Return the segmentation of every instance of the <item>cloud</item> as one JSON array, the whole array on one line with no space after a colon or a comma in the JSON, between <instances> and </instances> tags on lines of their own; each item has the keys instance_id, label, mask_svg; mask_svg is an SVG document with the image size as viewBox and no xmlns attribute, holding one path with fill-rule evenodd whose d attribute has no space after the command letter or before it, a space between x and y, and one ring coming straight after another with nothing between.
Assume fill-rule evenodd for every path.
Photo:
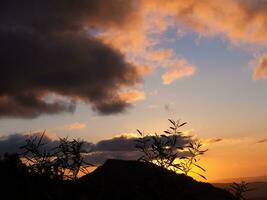
<instances>
[{"instance_id":1,"label":"cloud","mask_svg":"<svg viewBox=\"0 0 267 200\"><path fill-rule=\"evenodd\" d=\"M130 160L137 160L140 156L141 158L141 153L138 151L99 151L95 152L92 152L85 156L85 161L89 163L94 163L94 165L98 165L97 166L102 164L108 159L113 159Z\"/></svg>"},{"instance_id":2,"label":"cloud","mask_svg":"<svg viewBox=\"0 0 267 200\"><path fill-rule=\"evenodd\" d=\"M86 124L77 122L74 123L65 125L64 128L67 130L71 130L84 129L86 126Z\"/></svg>"},{"instance_id":3,"label":"cloud","mask_svg":"<svg viewBox=\"0 0 267 200\"><path fill-rule=\"evenodd\" d=\"M120 97L120 93L134 86L141 81L141 76L153 72L151 65L164 67L162 80L164 84L170 84L177 79L188 76L192 76L196 70L195 66L173 54L173 49L160 49L163 34L171 28L183 33L193 31L200 35L209 37L218 36L226 37L233 43L245 43L261 45L267 45L267 16L266 12L267 1L257 0L252 1L244 0L225 0L222 4L221 0L191 0L187 1L159 0L130 0L126 2L122 0L100 0L67 2L63 0L53 1L41 1L34 5L31 1L5 0L1 3L0 14L0 51L1 55L0 66L0 118L9 117L34 118L44 114L70 113L74 112L76 103L81 101L92 106L93 110L101 114L119 113L124 111L131 105ZM265 55L255 70L254 79L266 78ZM51 102L47 101L47 97L57 94L61 99L55 99Z\"/></svg>"},{"instance_id":4,"label":"cloud","mask_svg":"<svg viewBox=\"0 0 267 200\"><path fill-rule=\"evenodd\" d=\"M24 135L20 134L13 134L6 137L1 137L0 142L0 154L2 154L6 152L11 153L16 153L20 152L19 146L20 147L26 144L25 143L26 137Z\"/></svg>"},{"instance_id":5,"label":"cloud","mask_svg":"<svg viewBox=\"0 0 267 200\"><path fill-rule=\"evenodd\" d=\"M163 62L175 56L175 52L171 49L156 49L158 50L151 51L146 54L148 55L146 55L148 60Z\"/></svg>"},{"instance_id":6,"label":"cloud","mask_svg":"<svg viewBox=\"0 0 267 200\"><path fill-rule=\"evenodd\" d=\"M109 139L102 140L94 144L87 141L84 141L83 149L89 152L85 155L85 159L90 162L97 165L101 164L107 159L111 158L131 160L132 159L138 159L141 155L139 151L137 151L135 147L136 143L136 139L140 136L132 133L128 133L126 134L122 134ZM25 145L25 140L30 137L35 136L39 138L41 133L36 133L31 135L23 134L12 134L8 136L0 138L0 155L6 152L11 153L20 153L21 151L20 147ZM59 140L45 135L43 140L47 145L47 149L51 149L56 147L59 143ZM191 139L190 137L174 136L168 136L171 137L176 137L177 141L177 147L181 147L187 144ZM148 136L144 137L152 143L152 136ZM165 140L165 137L161 137L162 140Z\"/></svg>"},{"instance_id":7,"label":"cloud","mask_svg":"<svg viewBox=\"0 0 267 200\"><path fill-rule=\"evenodd\" d=\"M107 159L115 159L134 160L138 159L141 155L142 154L138 151L137 151L135 147L136 143L136 139L138 138L138 135L130 133L126 133L128 134L123 134L110 139L102 140L96 143L93 147L91 145L90 148L91 149L90 153L85 156L85 159L89 162L93 163L97 165L101 164ZM188 143L191 139L190 137L183 137L177 136L177 146L181 147ZM151 143L152 141L152 136L146 136L146 140L147 138ZM173 136L168 136L171 137L175 137ZM163 136L161 139L163 139L164 140Z\"/></svg>"},{"instance_id":8,"label":"cloud","mask_svg":"<svg viewBox=\"0 0 267 200\"><path fill-rule=\"evenodd\" d=\"M146 99L145 98L145 93L141 91L135 90L128 90L130 91L122 92L119 94L121 99L126 102L130 103L142 100Z\"/></svg>"},{"instance_id":9,"label":"cloud","mask_svg":"<svg viewBox=\"0 0 267 200\"><path fill-rule=\"evenodd\" d=\"M135 63L137 64L133 64L137 67L138 74L142 75L146 75L151 74L154 70L153 66L152 66L148 64L141 64Z\"/></svg>"},{"instance_id":10,"label":"cloud","mask_svg":"<svg viewBox=\"0 0 267 200\"><path fill-rule=\"evenodd\" d=\"M92 147L90 146L91 150L90 153L85 156L85 159L89 162L96 164L96 165L103 164L105 160L110 159L115 159L134 160L138 159L142 154L138 151L137 151L135 147L136 143L136 138L137 140L138 136L139 135L127 133L129 134L123 134L110 139L104 140L102 140L97 143ZM187 144L191 139L190 137L183 137L177 136L177 147L181 147ZM146 136L145 138L152 142L152 136ZM163 136L161 139L164 140ZM168 136L171 137L175 137L173 136Z\"/></svg>"},{"instance_id":11,"label":"cloud","mask_svg":"<svg viewBox=\"0 0 267 200\"><path fill-rule=\"evenodd\" d=\"M196 69L197 68L193 65L188 63L189 62L185 59L179 59L174 62L171 63L166 70L162 76L162 79L163 83L167 85L170 84L177 79L184 77L191 76L195 73Z\"/></svg>"},{"instance_id":12,"label":"cloud","mask_svg":"<svg viewBox=\"0 0 267 200\"><path fill-rule=\"evenodd\" d=\"M35 137L40 138L41 134L42 135L41 131L40 133L26 134L17 133L9 135L10 136L4 136L0 137L0 155L6 153L22 153L22 149L19 148L26 144L26 140L32 137ZM42 141L42 142L47 143L48 147L47 145L48 148L52 148L56 146L58 143L58 141L53 139L53 137L50 137L49 134L46 133L43 138Z\"/></svg>"},{"instance_id":13,"label":"cloud","mask_svg":"<svg viewBox=\"0 0 267 200\"><path fill-rule=\"evenodd\" d=\"M263 139L256 142L257 143L266 143L267 141L267 139Z\"/></svg>"},{"instance_id":14,"label":"cloud","mask_svg":"<svg viewBox=\"0 0 267 200\"><path fill-rule=\"evenodd\" d=\"M170 17L170 15L160 11L162 9L154 9L147 5L147 1L142 1L139 12L139 19L135 25L130 27L127 29L109 29L99 33L97 37L106 44L110 45L126 54L126 58L131 62L136 64L138 69L142 66L152 66L151 69L159 67L167 68L171 63L175 63L181 58L176 55L173 49L169 48L161 48L159 47L162 41L162 37L166 31L170 28L175 28L175 24L173 20L174 16ZM178 74L175 78L181 78L185 76L189 76L189 74L184 68L178 77ZM162 2L157 2L160 4Z\"/></svg>"},{"instance_id":15,"label":"cloud","mask_svg":"<svg viewBox=\"0 0 267 200\"><path fill-rule=\"evenodd\" d=\"M254 74L253 78L256 80L261 78L266 79L267 79L267 54L263 54L259 59L258 64L255 68L254 70Z\"/></svg>"},{"instance_id":16,"label":"cloud","mask_svg":"<svg viewBox=\"0 0 267 200\"><path fill-rule=\"evenodd\" d=\"M192 30L204 36L208 36L225 35L230 41L235 42L258 44L267 44L267 35L266 37L267 27L266 23L267 17L266 10L267 6L267 2L262 0L256 0L252 1L246 0L227 0L223 1L217 0L205 0L201 1L195 0L184 1L160 0L145 0L144 2L149 9L154 9L156 12L160 12L166 15L174 16L178 24L183 26L187 29Z\"/></svg>"},{"instance_id":17,"label":"cloud","mask_svg":"<svg viewBox=\"0 0 267 200\"><path fill-rule=\"evenodd\" d=\"M259 0L249 1L251 0L226 0L222 2L221 0L205 0L201 1L197 0L180 1L166 0L142 0L139 9L139 17L135 25L128 29L114 30L108 30L101 33L100 37L105 43L110 44L116 48L121 50L126 53L128 58L140 62L149 62L153 61L153 64L162 66L162 60L169 60L169 55L167 51L165 53L158 48L163 40L162 37L169 28L176 29L177 33L176 39L178 39L186 33L191 32L195 32L201 37L222 37L237 45L246 44L263 46L267 46L267 16L266 11L267 5L267 1ZM177 68L167 72L163 75L165 84L171 83L173 79L179 78L193 74L194 68L180 69ZM264 68L257 68L254 78L265 78L266 74Z\"/></svg>"},{"instance_id":18,"label":"cloud","mask_svg":"<svg viewBox=\"0 0 267 200\"><path fill-rule=\"evenodd\" d=\"M18 94L10 95L0 96L0 118L5 117L20 117L33 118L38 116L41 114L55 114L61 112L70 112L70 113L74 112L75 108L75 106L74 102L70 101L71 102L65 101L58 101L50 103L46 102L42 97L41 94L35 93L36 94L30 93L21 93L23 94Z\"/></svg>"},{"instance_id":19,"label":"cloud","mask_svg":"<svg viewBox=\"0 0 267 200\"><path fill-rule=\"evenodd\" d=\"M32 27L34 30L47 32L48 31L68 31L72 30L76 31L82 28L90 28L90 26L114 27L120 27L127 26L129 20L133 21L138 18L137 15L138 5L136 1L132 0L128 0L127 3L120 0L109 0L108 2L104 0L91 0L89 3L87 0L83 0L72 2L67 2L63 0L53 1L48 1L42 0L37 4L27 1L22 2L18 0L12 0L10 1L4 0L1 5L1 20L2 28L7 29L5 30L11 29L15 30L20 29L30 32Z\"/></svg>"},{"instance_id":20,"label":"cloud","mask_svg":"<svg viewBox=\"0 0 267 200\"><path fill-rule=\"evenodd\" d=\"M95 149L97 151L134 151L135 149L135 142L136 138L135 137L131 137L119 136L120 137L115 137L110 139L104 140L102 140L97 143L96 142Z\"/></svg>"},{"instance_id":21,"label":"cloud","mask_svg":"<svg viewBox=\"0 0 267 200\"><path fill-rule=\"evenodd\" d=\"M94 37L94 31L102 29L127 27L129 21L133 22L138 18L136 10L139 6L131 0L126 3L120 0L113 0L109 1L99 0L88 1L84 0L70 3L62 0L56 1L42 1L37 4L27 1L12 0L2 2L0 10L0 52L2 56L0 62L0 117L11 117L34 118L44 114L55 114L63 112L74 112L76 102L81 101L91 105L94 110L101 114L108 114L122 112L130 105L119 97L119 93L122 89L130 87L138 83L141 79L136 67L127 61L122 53ZM65 100L56 100L49 102L45 99L52 94L60 95Z\"/></svg>"},{"instance_id":22,"label":"cloud","mask_svg":"<svg viewBox=\"0 0 267 200\"><path fill-rule=\"evenodd\" d=\"M163 84L170 84L177 79L185 77L194 75L194 74L196 70L196 66L188 62L187 59L176 55L176 54L173 49L167 48L158 48L160 49L149 50L146 54L145 52L145 57L146 61L152 63L156 66L163 67L164 71L161 77L163 82Z\"/></svg>"}]
</instances>

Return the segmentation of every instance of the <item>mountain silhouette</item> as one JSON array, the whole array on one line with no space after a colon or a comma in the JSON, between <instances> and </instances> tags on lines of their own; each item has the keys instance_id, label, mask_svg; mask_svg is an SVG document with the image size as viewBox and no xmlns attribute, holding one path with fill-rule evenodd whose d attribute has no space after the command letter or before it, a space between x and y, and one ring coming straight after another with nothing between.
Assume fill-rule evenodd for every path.
<instances>
[{"instance_id":1,"label":"mountain silhouette","mask_svg":"<svg viewBox=\"0 0 267 200\"><path fill-rule=\"evenodd\" d=\"M233 196L225 190L217 188L207 183L198 182L190 177L184 175L180 175L157 166L150 163L135 161L112 160L108 160L101 166L91 173L84 176L76 180L54 180L47 177L32 175L28 172L27 167L13 158L0 162L1 192L0 199L24 200L102 200L110 199L119 200L167 200L171 199L188 200L234 200Z\"/></svg>"}]
</instances>

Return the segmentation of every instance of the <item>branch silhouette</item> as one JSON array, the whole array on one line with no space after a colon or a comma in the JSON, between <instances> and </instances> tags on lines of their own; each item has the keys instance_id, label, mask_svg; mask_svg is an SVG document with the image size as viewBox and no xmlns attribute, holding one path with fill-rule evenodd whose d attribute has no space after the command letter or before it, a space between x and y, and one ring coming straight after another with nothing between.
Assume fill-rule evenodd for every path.
<instances>
[{"instance_id":1,"label":"branch silhouette","mask_svg":"<svg viewBox=\"0 0 267 200\"><path fill-rule=\"evenodd\" d=\"M84 161L83 154L87 152L82 148L85 141L72 139L74 140L69 141L67 137L59 139L59 144L55 147L50 149L46 148L47 143L43 142L45 132L43 132L40 137L36 136L32 136L26 140L26 144L20 147L24 152L20 155L25 161L28 166L29 172L33 174L44 176L53 179L77 179L80 172L84 174L88 173L87 167L92 166L93 165Z\"/></svg>"},{"instance_id":2,"label":"branch silhouette","mask_svg":"<svg viewBox=\"0 0 267 200\"><path fill-rule=\"evenodd\" d=\"M194 171L193 168L197 168L204 172L206 170L197 163L200 161L200 156L204 154L208 149L203 150L201 149L203 145L199 140L195 140L190 142L190 136L185 136L181 130L180 132L180 128L187 124L186 122L180 122L180 120L174 121L176 120L168 119L172 126L162 134L147 134L137 129L140 136L136 141L136 149L142 153L142 156L138 159L139 161L150 162L164 168L180 173L187 175L190 173L194 173L203 178L206 179L206 177L200 173ZM187 144L179 144L181 139L188 140ZM185 152L187 152L188 156L182 156L180 155Z\"/></svg>"}]
</instances>

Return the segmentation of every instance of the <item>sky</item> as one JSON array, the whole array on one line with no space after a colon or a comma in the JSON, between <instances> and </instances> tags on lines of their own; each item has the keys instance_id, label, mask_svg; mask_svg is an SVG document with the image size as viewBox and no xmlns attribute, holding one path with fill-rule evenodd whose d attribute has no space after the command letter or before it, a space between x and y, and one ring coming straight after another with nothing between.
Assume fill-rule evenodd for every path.
<instances>
[{"instance_id":1,"label":"sky","mask_svg":"<svg viewBox=\"0 0 267 200\"><path fill-rule=\"evenodd\" d=\"M0 4L0 51L1 55L0 66L0 132L1 140L7 142L14 136L46 130L50 138L65 137L82 138L89 142L96 143L121 137L128 139L136 133L136 128L150 133L161 132L169 127L168 119L180 119L189 123L183 130L205 142L209 150L202 159L203 165L207 171L206 175L209 181L227 178L267 175L267 134L266 130L267 86L267 0L147 0L96 0L90 1L82 0L72 3L61 0L55 1L42 1L38 4L28 1L9 0ZM118 152L113 157L120 156Z\"/></svg>"}]
</instances>

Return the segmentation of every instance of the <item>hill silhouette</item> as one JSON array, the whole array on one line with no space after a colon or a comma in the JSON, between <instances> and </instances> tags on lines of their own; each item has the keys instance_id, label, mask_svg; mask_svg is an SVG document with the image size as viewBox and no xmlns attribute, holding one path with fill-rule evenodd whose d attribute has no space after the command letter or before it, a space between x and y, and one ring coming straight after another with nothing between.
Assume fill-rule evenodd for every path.
<instances>
[{"instance_id":1,"label":"hill silhouette","mask_svg":"<svg viewBox=\"0 0 267 200\"><path fill-rule=\"evenodd\" d=\"M26 166L18 161L16 157L10 158L0 162L1 190L1 199L23 200L24 199L31 200L35 199L42 200L46 199L61 200L82 200L91 199L95 200L114 199L118 200L123 199L132 200L136 199L141 200L173 199L186 200L230 200L235 198L225 190L217 188L207 183L198 182L190 177L183 175L179 175L173 172L161 168L150 163L136 161L108 160L101 166L91 173L76 180L53 180L48 177L34 176L29 173Z\"/></svg>"},{"instance_id":2,"label":"hill silhouette","mask_svg":"<svg viewBox=\"0 0 267 200\"><path fill-rule=\"evenodd\" d=\"M168 199L191 200L229 200L234 199L233 196L226 191L215 187L207 183L197 182L192 178L184 175L180 175L168 170L161 168L150 163L135 161L113 160L107 160L104 165L99 167L93 172L79 179L92 199L123 199L132 200L137 199L142 200Z\"/></svg>"}]
</instances>

